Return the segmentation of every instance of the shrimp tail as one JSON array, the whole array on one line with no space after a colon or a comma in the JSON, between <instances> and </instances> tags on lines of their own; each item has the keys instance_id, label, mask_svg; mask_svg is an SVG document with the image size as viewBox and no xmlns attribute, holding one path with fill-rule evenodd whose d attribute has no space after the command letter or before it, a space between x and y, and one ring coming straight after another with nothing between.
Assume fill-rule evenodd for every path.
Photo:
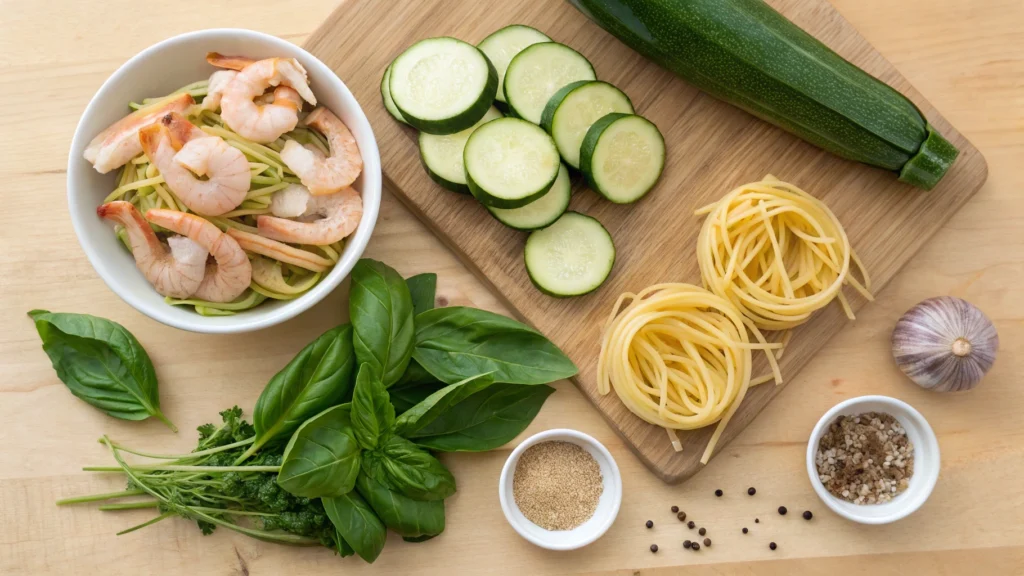
<instances>
[{"instance_id":1,"label":"shrimp tail","mask_svg":"<svg viewBox=\"0 0 1024 576\"><path fill-rule=\"evenodd\" d=\"M240 71L257 60L242 56L233 55L229 56L216 52L208 52L206 56L207 62L215 67Z\"/></svg>"}]
</instances>

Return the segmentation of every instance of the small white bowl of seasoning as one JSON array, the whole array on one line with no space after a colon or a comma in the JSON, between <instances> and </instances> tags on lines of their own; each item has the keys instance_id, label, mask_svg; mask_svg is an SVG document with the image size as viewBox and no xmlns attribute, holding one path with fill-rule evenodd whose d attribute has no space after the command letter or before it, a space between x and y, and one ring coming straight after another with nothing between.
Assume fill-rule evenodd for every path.
<instances>
[{"instance_id":1,"label":"small white bowl of seasoning","mask_svg":"<svg viewBox=\"0 0 1024 576\"><path fill-rule=\"evenodd\" d=\"M611 527L619 511L622 497L622 484L619 469L613 457L603 445L591 436L571 429L553 429L533 435L524 441L511 453L501 472L499 484L499 499L504 514L509 523L523 538L540 547L552 550L571 550L580 548L597 540Z\"/></svg>"},{"instance_id":2,"label":"small white bowl of seasoning","mask_svg":"<svg viewBox=\"0 0 1024 576\"><path fill-rule=\"evenodd\" d=\"M874 395L852 398L838 404L823 415L811 433L806 454L807 469L811 484L823 503L838 515L855 522L865 524L886 524L902 519L919 509L931 494L938 478L940 467L940 453L936 436L923 415L907 403L891 397ZM900 425L895 434L897 438L904 433L912 448L913 465L907 465L909 458L891 454L883 448L880 452L867 449L861 451L852 446L846 450L846 459L853 452L860 451L866 459L857 466L863 469L867 458L874 456L881 459L880 475L891 476L883 471L898 463L911 470L905 488L888 497L887 501L876 503L854 503L848 499L857 497L856 493L843 495L841 487L837 486L838 495L833 494L825 484L819 471L817 456L822 439L831 433L833 423L837 423L840 417L854 418L871 413L888 414ZM879 491L869 490L867 499L871 500ZM836 433L846 439L849 435L840 428ZM878 469L879 464L874 461L868 469ZM864 425L877 424L862 418ZM846 420L849 426L856 425L854 420ZM825 479L832 481L826 470ZM890 424L888 430L895 430Z\"/></svg>"}]
</instances>

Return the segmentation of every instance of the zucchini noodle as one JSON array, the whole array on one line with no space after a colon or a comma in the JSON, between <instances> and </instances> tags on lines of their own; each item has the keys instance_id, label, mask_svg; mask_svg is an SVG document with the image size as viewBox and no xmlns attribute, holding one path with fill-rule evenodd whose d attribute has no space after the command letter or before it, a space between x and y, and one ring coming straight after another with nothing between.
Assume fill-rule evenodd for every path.
<instances>
[{"instance_id":1,"label":"zucchini noodle","mask_svg":"<svg viewBox=\"0 0 1024 576\"><path fill-rule=\"evenodd\" d=\"M231 146L241 151L250 163L250 188L243 202L234 210L220 216L205 218L225 232L230 229L257 235L256 216L270 213L271 195L301 181L283 162L279 153L289 139L314 146L327 156L329 149L326 139L320 134L306 127L298 127L269 144L260 144L246 139L231 130L217 113L194 106L187 114L188 119L207 134L221 137ZM273 286L262 286L253 279L248 290L233 302L221 303L192 298L184 299L165 298L166 303L176 306L189 306L203 316L229 316L255 307L269 300L289 300L299 297L320 282L328 271L324 269L337 263L344 245L343 241L327 246L288 246L301 252L292 255L288 262L281 262L265 254L260 256L249 250L249 259L267 258L275 265L279 279ZM114 190L104 199L104 203L119 200L131 202L143 215L148 209L162 208L184 212L190 211L166 184L163 177L145 154L141 153L121 168ZM164 97L143 99L140 103L132 102L129 107L135 110L186 92L200 104L208 91L208 81L204 80L187 85ZM130 252L131 246L123 226L116 226L115 235ZM312 271L296 266L293 262L314 262L317 270ZM167 235L168 231L151 224L158 234ZM309 257L303 257L300 253L308 253Z\"/></svg>"},{"instance_id":2,"label":"zucchini noodle","mask_svg":"<svg viewBox=\"0 0 1024 576\"><path fill-rule=\"evenodd\" d=\"M723 431L741 403L749 387L772 380L781 383L782 377L771 351L780 348L781 344L768 343L759 330L728 301L700 287L679 283L652 285L638 293L623 293L616 302L604 330L598 366L598 392L604 396L613 390L630 411L647 422L665 428L676 452L683 449L673 430L694 430L718 423L701 459L701 463L707 463ZM773 374L751 380L752 350L765 350ZM750 342L748 329L756 341Z\"/></svg>"},{"instance_id":3,"label":"zucchini noodle","mask_svg":"<svg viewBox=\"0 0 1024 576\"><path fill-rule=\"evenodd\" d=\"M850 284L868 300L873 300L868 274L851 246L845 231L836 217L825 204L799 188L768 175L762 181L743 185L730 192L719 201L696 211L697 215L707 214L698 238L697 256L703 282L707 289L730 302L759 328L766 330L788 330L806 322L813 313L837 298L848 317L854 319L853 311L842 291L843 285ZM851 262L857 267L863 282L857 280L850 272Z\"/></svg>"}]
</instances>

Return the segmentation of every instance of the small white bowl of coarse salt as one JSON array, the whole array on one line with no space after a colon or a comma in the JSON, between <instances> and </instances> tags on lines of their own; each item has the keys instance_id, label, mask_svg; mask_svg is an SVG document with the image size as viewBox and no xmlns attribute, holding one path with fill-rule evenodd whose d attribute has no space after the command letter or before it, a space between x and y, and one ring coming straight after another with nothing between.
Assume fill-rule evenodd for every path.
<instances>
[{"instance_id":1,"label":"small white bowl of coarse salt","mask_svg":"<svg viewBox=\"0 0 1024 576\"><path fill-rule=\"evenodd\" d=\"M906 517L921 507L930 495L938 479L940 464L939 446L934 432L924 417L915 409L901 400L884 396L861 396L839 403L823 415L810 435L806 456L809 478L816 493L829 508L844 518L863 524L887 524Z\"/></svg>"},{"instance_id":2,"label":"small white bowl of coarse salt","mask_svg":"<svg viewBox=\"0 0 1024 576\"><path fill-rule=\"evenodd\" d=\"M528 437L511 453L502 470L499 482L499 498L502 509L509 523L523 538L536 545L550 550L572 550L588 545L602 536L614 522L620 508L622 496L622 481L616 462L607 449L592 436L570 429L552 429Z\"/></svg>"}]
</instances>

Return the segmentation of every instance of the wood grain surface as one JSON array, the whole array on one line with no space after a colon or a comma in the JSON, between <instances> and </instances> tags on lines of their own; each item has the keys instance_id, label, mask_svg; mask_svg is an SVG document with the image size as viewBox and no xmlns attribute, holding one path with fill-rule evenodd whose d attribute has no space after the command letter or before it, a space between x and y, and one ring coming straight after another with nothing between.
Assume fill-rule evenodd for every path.
<instances>
[{"instance_id":1,"label":"wood grain surface","mask_svg":"<svg viewBox=\"0 0 1024 576\"><path fill-rule=\"evenodd\" d=\"M392 534L382 556L371 566L318 549L286 549L225 532L206 537L185 520L170 520L119 538L114 532L149 518L151 512L102 513L90 507L56 508L55 499L121 488L121 478L80 472L80 467L109 460L95 439L102 434L156 451L186 450L195 445L192 429L235 403L249 410L267 379L313 337L345 318L347 289L340 289L311 311L276 329L231 338L189 334L155 323L124 304L96 276L76 242L66 209L66 154L78 117L102 82L124 61L153 42L197 28L224 26L252 27L302 44L338 3L324 0L213 1L194 6L164 0L0 1L0 173L4 211L0 244L0 575L266 575L290 574L616 574L775 575L1020 574L1024 559L1024 422L1021 418L1024 333L1024 5L1018 0L834 0L837 10L982 151L990 166L990 181L930 240L850 326L824 346L779 395L699 476L671 487L649 472L574 386L564 381L523 436L554 427L571 427L593 435L608 447L623 472L624 499L618 519L602 541L569 554L540 550L518 537L504 520L496 498L498 472L515 442L491 453L444 456L460 485L447 507L447 532L424 544L406 544ZM843 398L876 393L902 398L921 410L938 434L943 459L940 479L931 500L914 516L891 526L869 527L847 523L825 510L811 490L803 464L807 436L821 414ZM70 395L51 369L25 311L38 308L99 314L122 323L143 342L156 364L165 412L183 431L175 436L158 422L126 423L104 416ZM993 371L976 391L954 396L926 393L904 379L889 359L888 338L897 316L919 300L939 294L954 294L978 304L995 322L1004 347ZM509 312L392 194L385 194L381 216L367 252L407 274L437 271L443 300ZM667 511L675 503L708 529L715 545L698 553L681 550L680 541L692 537ZM812 522L773 513L780 505L816 513ZM759 490L753 499L744 493L751 484Z\"/></svg>"},{"instance_id":2,"label":"wood grain surface","mask_svg":"<svg viewBox=\"0 0 1024 576\"><path fill-rule=\"evenodd\" d=\"M927 240L975 193L988 176L984 158L825 0L768 0L777 10L851 61L911 97L934 126L962 151L954 166L934 191L922 191L896 181L894 174L834 157L732 106L704 94L622 44L568 4L539 0L499 3L470 0L425 0L403 3L384 20L378 17L390 3L386 0L348 0L330 16L305 45L344 79L364 106L377 135L385 178L392 184L392 190L454 250L520 316L558 344L581 369L574 382L649 467L666 482L678 483L702 469L701 457L715 427L679 433L684 451L676 453L662 428L648 424L628 411L615 394L599 395L596 378L601 330L618 295L663 282L701 283L695 250L701 222L692 211L717 199L733 188L771 173L806 190L826 202L844 224L851 242L870 272L876 290L882 288ZM585 183L577 176L570 209L595 217L610 231L616 246L616 263L610 278L596 292L577 298L554 298L538 292L524 269L522 251L527 235L499 224L473 197L451 193L432 183L420 164L416 131L391 119L379 96L379 78L389 62L414 40L434 36L453 36L475 44L494 31L515 22L531 25L582 53L594 64L598 78L615 84L630 97L638 113L658 125L666 140L666 169L655 189L636 204L616 205L585 189ZM780 366L786 383L827 340L849 324L837 301L794 332ZM769 385L752 388L722 435L718 447L725 447L783 388ZM766 361L757 353L754 376L767 373ZM857 296L852 303L856 310L865 303Z\"/></svg>"}]
</instances>

